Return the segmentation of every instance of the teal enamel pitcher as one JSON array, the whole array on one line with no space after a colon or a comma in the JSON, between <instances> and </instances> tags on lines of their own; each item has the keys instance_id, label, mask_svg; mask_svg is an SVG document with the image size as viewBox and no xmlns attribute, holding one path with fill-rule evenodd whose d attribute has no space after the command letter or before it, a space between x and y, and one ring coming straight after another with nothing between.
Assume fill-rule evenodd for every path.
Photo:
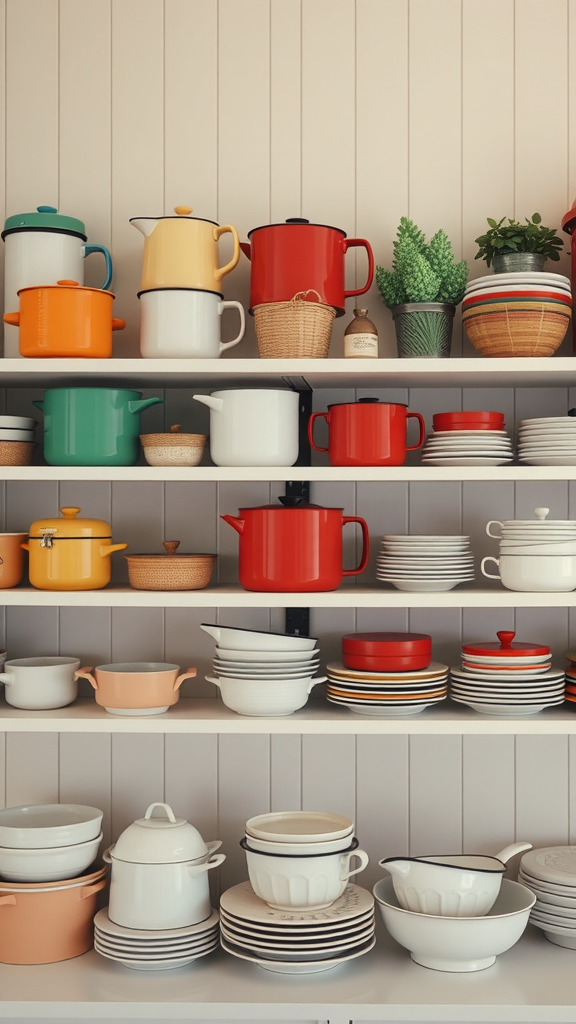
<instances>
[{"instance_id":1,"label":"teal enamel pitcher","mask_svg":"<svg viewBox=\"0 0 576 1024\"><path fill-rule=\"evenodd\" d=\"M48 465L63 466L127 466L136 464L140 453L141 412L152 405L163 402L163 398L155 397L143 399L140 392L124 389L71 387L47 389L44 393L44 400L31 403L44 412L44 456Z\"/></svg>"}]
</instances>

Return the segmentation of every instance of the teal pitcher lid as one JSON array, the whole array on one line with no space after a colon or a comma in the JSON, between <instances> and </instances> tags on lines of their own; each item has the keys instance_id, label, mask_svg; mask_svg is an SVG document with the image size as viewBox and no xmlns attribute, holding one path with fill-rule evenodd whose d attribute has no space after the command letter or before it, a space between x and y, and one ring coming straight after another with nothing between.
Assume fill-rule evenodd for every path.
<instances>
[{"instance_id":1,"label":"teal pitcher lid","mask_svg":"<svg viewBox=\"0 0 576 1024\"><path fill-rule=\"evenodd\" d=\"M86 225L78 219L59 214L56 207L48 206L39 206L36 211L14 215L6 219L2 238L6 233L28 228L36 229L57 230L82 236L86 240Z\"/></svg>"}]
</instances>

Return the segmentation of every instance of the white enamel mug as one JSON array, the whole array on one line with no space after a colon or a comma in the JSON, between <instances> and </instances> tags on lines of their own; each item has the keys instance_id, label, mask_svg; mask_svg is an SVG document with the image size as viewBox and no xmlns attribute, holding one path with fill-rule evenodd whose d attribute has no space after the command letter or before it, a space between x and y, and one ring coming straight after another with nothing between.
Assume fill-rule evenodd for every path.
<instances>
[{"instance_id":1,"label":"white enamel mug","mask_svg":"<svg viewBox=\"0 0 576 1024\"><path fill-rule=\"evenodd\" d=\"M216 391L211 395L193 395L194 399L210 408L210 452L213 462L219 466L279 466L288 467L293 465L298 457L299 445L299 395L297 391L259 388Z\"/></svg>"},{"instance_id":2,"label":"white enamel mug","mask_svg":"<svg viewBox=\"0 0 576 1024\"><path fill-rule=\"evenodd\" d=\"M483 558L480 569L486 578L500 580L506 588L513 591L530 592L568 592L576 589L576 555L511 555L505 554L497 558L490 556ZM486 571L485 567L488 562L494 562L500 571L500 575L494 575Z\"/></svg>"},{"instance_id":3,"label":"white enamel mug","mask_svg":"<svg viewBox=\"0 0 576 1024\"><path fill-rule=\"evenodd\" d=\"M200 290L173 288L169 289L158 289L140 292L140 348L142 356L148 358L218 358L222 352L236 345L242 340L245 330L245 313L242 304L237 301L225 301L220 293ZM240 317L240 329L236 338L226 343L221 342L221 318L224 311L232 308L237 309Z\"/></svg>"},{"instance_id":4,"label":"white enamel mug","mask_svg":"<svg viewBox=\"0 0 576 1024\"><path fill-rule=\"evenodd\" d=\"M7 661L4 670L0 675L0 682L5 684L5 697L8 704L21 709L30 710L47 710L63 707L73 702L78 696L78 683L76 679L76 673L80 666L80 659L61 657L36 657Z\"/></svg>"},{"instance_id":5,"label":"white enamel mug","mask_svg":"<svg viewBox=\"0 0 576 1024\"><path fill-rule=\"evenodd\" d=\"M307 857L261 853L249 850L244 839L240 844L245 849L249 876L254 892L272 908L282 910L319 910L328 907L341 896L350 877L365 869L370 861L366 851L356 849ZM351 863L355 857L360 862L352 868Z\"/></svg>"}]
</instances>

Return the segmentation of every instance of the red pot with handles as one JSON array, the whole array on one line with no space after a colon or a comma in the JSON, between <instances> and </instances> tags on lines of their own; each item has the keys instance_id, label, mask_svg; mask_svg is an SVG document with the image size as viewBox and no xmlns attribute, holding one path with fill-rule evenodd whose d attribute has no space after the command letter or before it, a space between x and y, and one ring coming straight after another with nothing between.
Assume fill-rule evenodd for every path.
<instances>
[{"instance_id":1,"label":"red pot with handles","mask_svg":"<svg viewBox=\"0 0 576 1024\"><path fill-rule=\"evenodd\" d=\"M280 498L282 504L240 509L238 517L225 514L220 517L240 534L239 565L240 584L247 590L262 592L332 591L338 588L343 576L359 575L366 568L369 552L368 524L362 518L343 516L341 508L330 508L304 503L301 498ZM363 547L361 562L356 569L343 570L342 527L348 523L359 523L362 529Z\"/></svg>"},{"instance_id":2,"label":"red pot with handles","mask_svg":"<svg viewBox=\"0 0 576 1024\"><path fill-rule=\"evenodd\" d=\"M250 243L241 243L240 247L251 263L250 313L259 304L291 301L298 292L316 291L320 297L312 296L312 300L334 307L337 311L336 316L344 315L346 298L362 294L370 288L374 273L374 261L371 247L367 239L347 238L346 233L338 228L312 223L302 218L290 218L285 223L262 226L249 231ZM368 275L364 287L345 291L345 253L352 247L364 247L368 256Z\"/></svg>"},{"instance_id":3,"label":"red pot with handles","mask_svg":"<svg viewBox=\"0 0 576 1024\"><path fill-rule=\"evenodd\" d=\"M407 451L416 450L423 444L425 433L425 423L421 414L408 412L404 404L381 403L377 398L364 398L355 403L329 405L328 412L313 414L309 420L308 435L311 446L318 451L328 451L331 466L401 466L405 461ZM313 440L314 421L323 417L329 425L329 448L319 447ZM420 431L418 443L410 446L406 445L407 421L411 418L418 419Z\"/></svg>"}]
</instances>

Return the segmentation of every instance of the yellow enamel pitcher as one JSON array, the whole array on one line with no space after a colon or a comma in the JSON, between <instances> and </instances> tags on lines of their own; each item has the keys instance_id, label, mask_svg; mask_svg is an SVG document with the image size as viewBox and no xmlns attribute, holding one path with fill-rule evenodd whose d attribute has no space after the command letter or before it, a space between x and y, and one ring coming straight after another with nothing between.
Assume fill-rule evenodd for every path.
<instances>
[{"instance_id":1,"label":"yellow enamel pitcher","mask_svg":"<svg viewBox=\"0 0 576 1024\"><path fill-rule=\"evenodd\" d=\"M176 206L173 215L158 218L150 217L131 218L130 222L145 236L141 287L141 292L162 288L180 288L204 290L221 293L222 278L237 266L240 250L237 230L231 225L219 225L213 221L191 216L192 208L184 206ZM232 233L234 245L233 258L225 265L220 267L218 240L225 233Z\"/></svg>"}]
</instances>

